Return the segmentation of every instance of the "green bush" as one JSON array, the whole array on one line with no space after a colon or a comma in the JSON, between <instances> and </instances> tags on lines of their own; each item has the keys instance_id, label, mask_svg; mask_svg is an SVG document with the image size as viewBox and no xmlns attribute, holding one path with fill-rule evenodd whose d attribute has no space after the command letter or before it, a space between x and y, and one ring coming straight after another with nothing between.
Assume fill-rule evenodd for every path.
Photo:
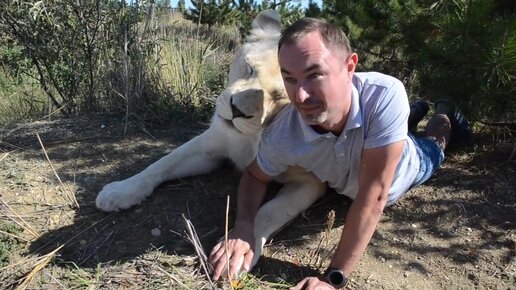
<instances>
[{"instance_id":1,"label":"green bush","mask_svg":"<svg viewBox=\"0 0 516 290\"><path fill-rule=\"evenodd\" d=\"M4 85L0 103L25 112L23 116L31 115L35 118L45 112L59 111L64 114L105 111L125 114L127 118L134 116L160 118L164 114L174 116L181 112L186 116L196 116L200 114L184 114L184 112L198 112L204 116L212 111L211 97L219 92L227 75L228 61L225 52L232 52L240 40L236 28L228 29L216 26L211 30L184 20L180 14L160 6L156 9L151 2L142 6L129 5L126 1L103 0L95 2L73 2L61 0L30 2L15 0L0 2L0 32L0 63L5 73L2 77L8 85ZM39 84L40 90L33 95L25 94L22 102L16 92L21 90L11 80L21 80L26 84ZM14 119L5 114L2 123ZM32 105L30 110L22 106L21 102Z\"/></svg>"},{"instance_id":2,"label":"green bush","mask_svg":"<svg viewBox=\"0 0 516 290\"><path fill-rule=\"evenodd\" d=\"M460 104L472 119L480 120L484 119L514 122L516 114L516 28L515 6L512 0L459 0L455 1L441 0L428 1L410 0L376 1L372 0L350 1L326 0L322 15L343 27L360 56L361 62L358 70L376 70L396 76L403 81L412 97L429 99L450 98Z\"/></svg>"},{"instance_id":3,"label":"green bush","mask_svg":"<svg viewBox=\"0 0 516 290\"><path fill-rule=\"evenodd\" d=\"M0 233L0 268L5 266L9 264L9 258L13 252L17 251L20 245L18 241L13 237ZM0 230L7 233L16 235L20 233L22 230L13 224L2 221L0 221Z\"/></svg>"}]
</instances>

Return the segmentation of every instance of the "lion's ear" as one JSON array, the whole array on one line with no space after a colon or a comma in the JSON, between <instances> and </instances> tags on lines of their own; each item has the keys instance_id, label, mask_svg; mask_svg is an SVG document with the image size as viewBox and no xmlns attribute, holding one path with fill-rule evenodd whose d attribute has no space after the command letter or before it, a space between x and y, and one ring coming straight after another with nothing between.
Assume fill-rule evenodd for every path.
<instances>
[{"instance_id":1,"label":"lion's ear","mask_svg":"<svg viewBox=\"0 0 516 290\"><path fill-rule=\"evenodd\" d=\"M267 10L258 14L256 18L252 21L252 27L250 33L250 38L257 40L267 37L273 37L278 36L281 32L281 19L279 15L276 11L272 10Z\"/></svg>"}]
</instances>

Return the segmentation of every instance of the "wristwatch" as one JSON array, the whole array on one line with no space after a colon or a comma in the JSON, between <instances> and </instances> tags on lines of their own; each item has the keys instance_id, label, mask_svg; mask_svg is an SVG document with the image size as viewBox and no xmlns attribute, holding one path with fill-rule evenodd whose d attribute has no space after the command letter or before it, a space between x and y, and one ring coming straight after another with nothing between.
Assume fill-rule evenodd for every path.
<instances>
[{"instance_id":1,"label":"wristwatch","mask_svg":"<svg viewBox=\"0 0 516 290\"><path fill-rule=\"evenodd\" d=\"M329 267L324 273L324 277L325 281L337 289L340 289L346 286L348 279L341 270L337 269L338 268Z\"/></svg>"}]
</instances>

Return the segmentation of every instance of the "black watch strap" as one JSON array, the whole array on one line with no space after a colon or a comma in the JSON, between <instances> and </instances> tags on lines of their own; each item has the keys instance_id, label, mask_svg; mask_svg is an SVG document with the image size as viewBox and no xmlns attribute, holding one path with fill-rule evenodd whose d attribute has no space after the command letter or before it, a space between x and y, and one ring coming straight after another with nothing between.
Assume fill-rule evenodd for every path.
<instances>
[{"instance_id":1,"label":"black watch strap","mask_svg":"<svg viewBox=\"0 0 516 290\"><path fill-rule=\"evenodd\" d=\"M340 269L330 267L329 266L324 273L324 277L325 281L337 289L340 289L346 286L348 282L348 279Z\"/></svg>"}]
</instances>

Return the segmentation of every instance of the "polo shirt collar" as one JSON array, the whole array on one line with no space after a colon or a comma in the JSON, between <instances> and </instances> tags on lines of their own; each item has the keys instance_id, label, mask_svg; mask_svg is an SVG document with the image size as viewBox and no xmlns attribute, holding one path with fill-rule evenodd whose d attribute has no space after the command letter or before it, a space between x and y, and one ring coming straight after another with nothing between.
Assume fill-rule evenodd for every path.
<instances>
[{"instance_id":1,"label":"polo shirt collar","mask_svg":"<svg viewBox=\"0 0 516 290\"><path fill-rule=\"evenodd\" d=\"M362 126L363 122L360 106L359 94L353 81L352 94L352 100L349 114L342 135L346 131L354 129ZM305 142L311 142L317 139L322 138L329 138L336 139L337 137L331 132L321 134L316 132L311 126L305 124L302 117L296 109L297 117L303 133Z\"/></svg>"}]
</instances>

